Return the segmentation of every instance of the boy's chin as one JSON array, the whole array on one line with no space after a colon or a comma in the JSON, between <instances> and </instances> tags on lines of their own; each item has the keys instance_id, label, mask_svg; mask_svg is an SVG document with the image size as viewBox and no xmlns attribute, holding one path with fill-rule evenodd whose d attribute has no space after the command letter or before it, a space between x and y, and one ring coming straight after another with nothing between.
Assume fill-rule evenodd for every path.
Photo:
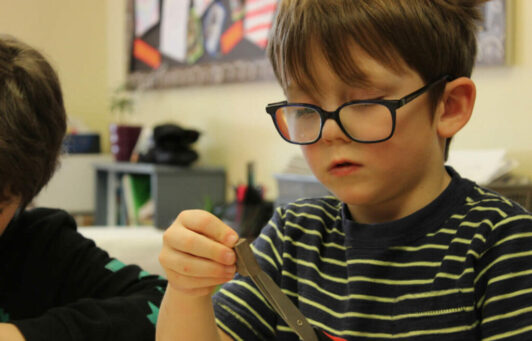
<instances>
[{"instance_id":1,"label":"boy's chin","mask_svg":"<svg viewBox=\"0 0 532 341\"><path fill-rule=\"evenodd\" d=\"M344 190L340 190L332 191L330 192L337 198L344 203L350 206L371 206L375 201L375 196L370 194L370 193L358 191L349 190L349 191Z\"/></svg>"}]
</instances>

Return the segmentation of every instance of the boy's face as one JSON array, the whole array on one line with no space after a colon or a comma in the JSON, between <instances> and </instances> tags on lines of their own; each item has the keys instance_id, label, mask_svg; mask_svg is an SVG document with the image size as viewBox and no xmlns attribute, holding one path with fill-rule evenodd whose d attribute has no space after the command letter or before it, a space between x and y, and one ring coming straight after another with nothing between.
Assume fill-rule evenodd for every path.
<instances>
[{"instance_id":1,"label":"boy's face","mask_svg":"<svg viewBox=\"0 0 532 341\"><path fill-rule=\"evenodd\" d=\"M394 220L412 213L429 203L445 188L450 179L443 166L443 138L438 135L436 127L437 123L431 111L428 94L424 94L397 110L397 118L395 132L389 140L380 143L366 144L353 141L345 135L335 121L327 120L323 128L321 140L313 144L302 146L302 151L313 173L333 194L348 205L351 213L357 221L369 223ZM356 87L344 83L329 67L321 53L312 53L313 68L320 90L309 94L296 84L291 83L286 90L287 100L291 102L299 102L317 105L328 111L333 111L347 101L367 99L398 99L426 85L417 73L408 68L401 74L397 74L368 56L360 48L353 48L353 58L364 71L371 85Z\"/></svg>"},{"instance_id":2,"label":"boy's face","mask_svg":"<svg viewBox=\"0 0 532 341\"><path fill-rule=\"evenodd\" d=\"M20 198L14 198L16 199L12 199L2 202L0 202L0 235L2 235L15 213L21 202Z\"/></svg>"}]
</instances>

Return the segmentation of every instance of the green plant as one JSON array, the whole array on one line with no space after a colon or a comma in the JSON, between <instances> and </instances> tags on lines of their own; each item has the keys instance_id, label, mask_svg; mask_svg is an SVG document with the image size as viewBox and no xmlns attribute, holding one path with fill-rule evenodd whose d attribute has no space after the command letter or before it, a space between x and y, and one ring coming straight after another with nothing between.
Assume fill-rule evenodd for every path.
<instances>
[{"instance_id":1,"label":"green plant","mask_svg":"<svg viewBox=\"0 0 532 341\"><path fill-rule=\"evenodd\" d=\"M122 85L114 90L110 100L110 107L111 113L115 115L118 123L124 123L126 114L131 114L133 111L134 104L132 96L126 89L125 85Z\"/></svg>"}]
</instances>

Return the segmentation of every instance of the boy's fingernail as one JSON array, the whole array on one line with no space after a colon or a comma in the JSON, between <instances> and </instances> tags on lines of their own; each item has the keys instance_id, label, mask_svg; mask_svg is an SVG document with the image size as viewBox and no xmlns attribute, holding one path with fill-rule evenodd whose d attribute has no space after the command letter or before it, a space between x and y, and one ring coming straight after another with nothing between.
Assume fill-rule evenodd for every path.
<instances>
[{"instance_id":1,"label":"boy's fingernail","mask_svg":"<svg viewBox=\"0 0 532 341\"><path fill-rule=\"evenodd\" d=\"M228 245L232 246L237 242L238 238L238 236L232 233L226 238Z\"/></svg>"}]
</instances>

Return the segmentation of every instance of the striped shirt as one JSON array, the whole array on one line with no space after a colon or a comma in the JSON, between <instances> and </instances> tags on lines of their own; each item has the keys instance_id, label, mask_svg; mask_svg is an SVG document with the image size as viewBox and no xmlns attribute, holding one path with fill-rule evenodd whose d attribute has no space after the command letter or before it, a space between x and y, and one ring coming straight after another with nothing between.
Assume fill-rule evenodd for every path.
<instances>
[{"instance_id":1,"label":"striped shirt","mask_svg":"<svg viewBox=\"0 0 532 341\"><path fill-rule=\"evenodd\" d=\"M416 213L396 221L381 224L363 225L352 220L346 206L335 198L302 199L277 210L271 220L253 244L253 250L260 265L295 303L312 325L339 339L356 340L532 340L532 214L513 202L462 178L451 169L452 181L438 198ZM298 340L297 336L267 303L250 279L238 275L213 297L217 325L236 340Z\"/></svg>"}]
</instances>

